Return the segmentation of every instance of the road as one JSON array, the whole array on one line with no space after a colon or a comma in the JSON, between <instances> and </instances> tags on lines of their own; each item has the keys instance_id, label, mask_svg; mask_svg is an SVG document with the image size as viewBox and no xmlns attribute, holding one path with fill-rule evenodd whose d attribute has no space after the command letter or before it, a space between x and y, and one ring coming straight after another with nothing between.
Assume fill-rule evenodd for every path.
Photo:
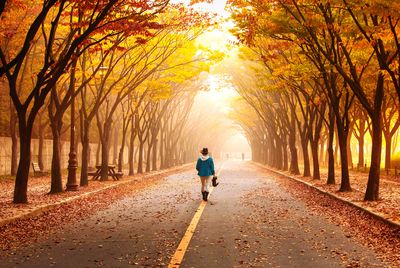
<instances>
[{"instance_id":1,"label":"road","mask_svg":"<svg viewBox=\"0 0 400 268\"><path fill-rule=\"evenodd\" d=\"M248 161L231 160L224 163L219 177L220 185L214 189L197 225L186 250L180 267L350 267L380 267L384 266L376 257L375 253L355 240L327 219L313 211L283 188L274 175L260 169ZM115 202L106 209L94 213L86 219L65 225L49 238L45 237L33 245L18 250L12 255L2 253L0 260L0 267L128 267L132 266L145 267L167 267L201 202L200 183L193 170L178 173L165 179L161 182Z\"/></svg>"}]
</instances>

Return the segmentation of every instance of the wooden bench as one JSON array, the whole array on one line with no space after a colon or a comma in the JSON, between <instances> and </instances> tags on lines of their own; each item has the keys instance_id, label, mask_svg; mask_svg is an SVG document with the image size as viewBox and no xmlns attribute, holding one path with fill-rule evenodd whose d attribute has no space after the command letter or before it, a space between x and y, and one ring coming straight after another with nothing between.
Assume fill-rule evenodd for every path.
<instances>
[{"instance_id":1,"label":"wooden bench","mask_svg":"<svg viewBox=\"0 0 400 268\"><path fill-rule=\"evenodd\" d=\"M32 166L35 178L36 177L45 176L49 174L49 173L42 170L40 168L38 164L39 163L33 162L32 161Z\"/></svg>"}]
</instances>

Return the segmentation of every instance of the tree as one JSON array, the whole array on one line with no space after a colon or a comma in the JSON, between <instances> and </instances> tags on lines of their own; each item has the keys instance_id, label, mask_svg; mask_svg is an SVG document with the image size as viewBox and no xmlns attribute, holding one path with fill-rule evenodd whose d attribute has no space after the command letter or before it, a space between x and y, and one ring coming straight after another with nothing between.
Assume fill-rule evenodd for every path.
<instances>
[{"instance_id":1,"label":"tree","mask_svg":"<svg viewBox=\"0 0 400 268\"><path fill-rule=\"evenodd\" d=\"M392 140L393 137L399 128L400 126L400 120L398 120L400 108L397 98L395 98L394 94L390 94L390 90L387 90L389 94L386 95L383 100L382 110L383 112L383 133L385 140L385 169L388 171L391 167Z\"/></svg>"},{"instance_id":2,"label":"tree","mask_svg":"<svg viewBox=\"0 0 400 268\"><path fill-rule=\"evenodd\" d=\"M95 6L90 3L78 1L63 1L49 0L43 2L42 8L36 14L30 26L25 32L24 42L17 49L18 53L10 59L6 58L4 51L0 48L0 58L1 62L0 75L7 77L11 97L18 114L18 120L20 143L20 158L16 178L14 197L14 203L27 203L27 185L30 163L30 150L32 130L35 119L47 96L57 83L60 77L64 75L65 70L69 69L79 56L88 48L105 40L109 37L123 30L126 24L132 26L126 34L141 33L146 33L148 28L158 27L156 23L148 24L149 20L157 13L164 9L168 1L154 1L151 6L145 1L120 1L114 0L106 2L98 1ZM17 81L21 73L21 68L29 55L35 39L41 30L46 49L41 66L37 72L35 84L30 91L24 91L26 98L17 94ZM79 15L84 13L86 20L80 23L70 22L74 29L57 50L53 50L57 44L56 40L64 18L71 10ZM88 39L89 37L101 33L105 34L99 39ZM49 27L41 27L49 21ZM3 10L1 14L2 20L5 13Z\"/></svg>"},{"instance_id":3,"label":"tree","mask_svg":"<svg viewBox=\"0 0 400 268\"><path fill-rule=\"evenodd\" d=\"M350 89L371 118L373 147L371 157L371 165L365 200L377 200L379 195L380 155L382 144L382 102L384 95L384 75L386 60L389 56L384 49L374 42L372 49L367 40L361 41L359 37L363 35L357 23L352 23L350 19L354 17L351 8L346 1L323 2L303 1L267 1L254 5L255 9L240 9L236 16L244 30L239 30L238 35L249 44L258 33L269 32L271 37L292 42L296 42L300 45L307 46L321 56L325 64L330 65ZM341 148L341 156L346 158L348 153L344 154L344 136L339 140ZM243 7L243 1L232 1L237 7ZM366 20L376 20L377 16L373 15ZM266 19L266 14L272 14L271 19ZM277 14L286 14L277 19ZM374 55L378 56L377 60L373 61ZM345 134L350 129L344 129ZM346 190L350 189L349 183Z\"/></svg>"}]
</instances>

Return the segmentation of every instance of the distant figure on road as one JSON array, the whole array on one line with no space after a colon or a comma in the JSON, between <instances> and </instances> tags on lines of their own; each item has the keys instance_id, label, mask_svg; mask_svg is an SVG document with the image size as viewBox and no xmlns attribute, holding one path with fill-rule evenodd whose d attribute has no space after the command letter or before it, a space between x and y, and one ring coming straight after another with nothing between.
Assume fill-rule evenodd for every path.
<instances>
[{"instance_id":1,"label":"distant figure on road","mask_svg":"<svg viewBox=\"0 0 400 268\"><path fill-rule=\"evenodd\" d=\"M242 160L246 159L245 158L245 154L243 152L242 154Z\"/></svg>"},{"instance_id":2,"label":"distant figure on road","mask_svg":"<svg viewBox=\"0 0 400 268\"><path fill-rule=\"evenodd\" d=\"M211 176L215 175L214 165L214 161L213 160L209 155L208 148L204 148L200 151L201 155L198 159L196 165L196 169L198 172L198 176L200 176L202 186L201 189L203 200L206 201L208 200L209 190L209 183L210 185Z\"/></svg>"}]
</instances>

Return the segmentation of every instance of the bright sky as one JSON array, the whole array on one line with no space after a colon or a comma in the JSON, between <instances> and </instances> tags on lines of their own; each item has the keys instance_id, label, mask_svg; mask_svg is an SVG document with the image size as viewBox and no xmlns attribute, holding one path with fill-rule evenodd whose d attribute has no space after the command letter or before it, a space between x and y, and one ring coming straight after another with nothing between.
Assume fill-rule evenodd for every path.
<instances>
[{"instance_id":1,"label":"bright sky","mask_svg":"<svg viewBox=\"0 0 400 268\"><path fill-rule=\"evenodd\" d=\"M221 20L218 28L205 33L198 38L197 42L204 46L214 50L223 51L227 56L236 57L238 49L230 44L237 41L236 39L229 31L233 26L233 22L229 20L230 14L225 8L227 0L214 0L212 4L205 3L197 4L193 7L201 11L216 14ZM224 79L220 73L211 71L204 82L204 86L208 88L208 90L199 92L195 101L199 104L205 102L214 104L222 114L226 116L227 123L232 121L227 117L231 109L230 104L231 99L235 96L237 96L237 93L229 81L224 80ZM236 151L241 152L245 152L249 155L250 149L246 139L241 132L237 131L232 137L227 137L227 141L225 147L226 152L232 152ZM189 4L190 0L172 0L172 3L182 3ZM219 63L224 65L224 62ZM234 126L233 121L231 126Z\"/></svg>"},{"instance_id":2,"label":"bright sky","mask_svg":"<svg viewBox=\"0 0 400 268\"><path fill-rule=\"evenodd\" d=\"M197 10L213 13L215 13L222 17L227 18L230 14L225 9L225 7L227 0L214 0L213 3L207 4L209 3L202 3L194 5L194 8L199 9ZM175 3L182 3L189 4L191 0L173 0L170 2Z\"/></svg>"},{"instance_id":3,"label":"bright sky","mask_svg":"<svg viewBox=\"0 0 400 268\"><path fill-rule=\"evenodd\" d=\"M225 8L227 0L215 0L211 3L202 3L194 5L194 8L200 11L213 13L218 15L221 19L220 27L209 32L204 33L203 35L199 37L198 41L201 45L209 48L212 50L217 50L222 51L229 55L235 54L237 52L236 48L232 48L232 46L228 46L232 41L236 41L235 37L228 30L234 25L229 20L230 13ZM229 101L236 93L233 88L229 86L226 82L221 82L221 77L217 74L209 74L209 75L205 82L206 85L209 89L209 91L201 93L206 95L216 103L219 103L222 109L227 114L229 110ZM171 0L176 3L183 3L188 4L191 0Z\"/></svg>"},{"instance_id":4,"label":"bright sky","mask_svg":"<svg viewBox=\"0 0 400 268\"><path fill-rule=\"evenodd\" d=\"M229 31L230 28L233 27L233 22L229 20L230 14L225 8L227 0L215 0L211 3L201 3L193 5L193 8L201 12L208 12L214 14L218 16L220 20L218 29L212 30L214 31L207 32L200 37L197 41L213 50L218 50L227 52L227 45L231 42L237 40ZM188 5L190 2L190 0L171 0L172 3L183 3Z\"/></svg>"}]
</instances>

